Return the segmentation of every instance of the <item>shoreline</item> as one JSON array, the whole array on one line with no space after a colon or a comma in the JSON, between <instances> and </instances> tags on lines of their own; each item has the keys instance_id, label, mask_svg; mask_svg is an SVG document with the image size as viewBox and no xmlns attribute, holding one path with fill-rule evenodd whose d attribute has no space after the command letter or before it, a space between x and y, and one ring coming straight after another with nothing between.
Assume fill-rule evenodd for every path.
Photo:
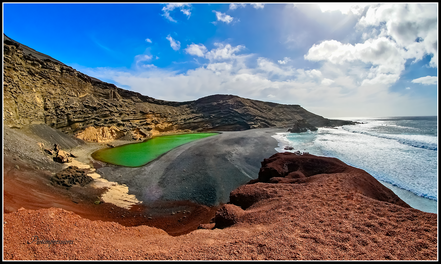
<instances>
[{"instance_id":1,"label":"shoreline","mask_svg":"<svg viewBox=\"0 0 441 264\"><path fill-rule=\"evenodd\" d=\"M386 187L390 189L398 196L407 203L413 208L426 212L433 213L437 214L438 208L438 202L432 199L423 197L416 194L406 189L401 188L385 181L378 179L374 176L376 179ZM278 142L277 151L283 151L294 152L298 150L295 145L293 150L283 150L284 146L292 146L294 143L286 139L285 137L278 135L274 137ZM312 154L321 156L326 157L336 157L334 156L326 156L315 153L310 153ZM353 167L359 168L359 166L355 166ZM309 151L308 149L305 151Z\"/></svg>"},{"instance_id":2,"label":"shoreline","mask_svg":"<svg viewBox=\"0 0 441 264\"><path fill-rule=\"evenodd\" d=\"M274 147L277 141L271 137L275 131L284 131L284 129L274 128L267 129L254 129L243 131L224 131L217 135L201 139L179 146L144 166L132 168L105 164L96 171L108 180L127 185L130 193L135 195L140 200L147 204L157 200L165 200L174 201L187 200L208 206L214 206L228 202L229 193L236 188L252 179L257 178L261 161L277 152Z\"/></svg>"},{"instance_id":3,"label":"shoreline","mask_svg":"<svg viewBox=\"0 0 441 264\"><path fill-rule=\"evenodd\" d=\"M419 196L407 190L398 187L386 182L379 180L378 181L383 185L391 190L399 197L413 208L425 212L438 214L437 206L438 202L434 200L422 197Z\"/></svg>"}]
</instances>

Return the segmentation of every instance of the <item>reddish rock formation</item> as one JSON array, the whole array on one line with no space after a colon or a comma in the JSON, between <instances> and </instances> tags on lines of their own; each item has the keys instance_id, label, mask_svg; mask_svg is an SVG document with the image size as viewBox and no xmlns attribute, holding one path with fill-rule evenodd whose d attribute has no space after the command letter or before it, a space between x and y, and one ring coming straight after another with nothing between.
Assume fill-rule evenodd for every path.
<instances>
[{"instance_id":1,"label":"reddish rock formation","mask_svg":"<svg viewBox=\"0 0 441 264\"><path fill-rule=\"evenodd\" d=\"M200 229L173 238L161 230L147 226L125 227L117 223L88 220L62 209L21 210L4 215L4 259L162 259L209 260L213 259L252 260L266 259L307 260L317 259L326 260L386 260L390 259L411 260L437 260L437 215L424 212L411 208L364 171L347 165L336 159L288 153L279 153L264 161L259 179L236 189L230 194L231 202L222 206L216 213L214 230ZM207 223L201 228L213 228Z\"/></svg>"},{"instance_id":2,"label":"reddish rock formation","mask_svg":"<svg viewBox=\"0 0 441 264\"><path fill-rule=\"evenodd\" d=\"M320 157L309 154L295 155L286 151L285 153L278 153L263 161L262 166L260 170L258 179L250 181L250 183L260 182L279 183L306 183L318 180L322 177L328 177L325 175L337 175L345 172L356 171L358 173L351 173L344 182L344 186L350 191L358 192L368 197L378 200L396 204L405 207L410 207L389 189L383 185L370 175L362 170L349 166L335 158Z\"/></svg>"}]
</instances>

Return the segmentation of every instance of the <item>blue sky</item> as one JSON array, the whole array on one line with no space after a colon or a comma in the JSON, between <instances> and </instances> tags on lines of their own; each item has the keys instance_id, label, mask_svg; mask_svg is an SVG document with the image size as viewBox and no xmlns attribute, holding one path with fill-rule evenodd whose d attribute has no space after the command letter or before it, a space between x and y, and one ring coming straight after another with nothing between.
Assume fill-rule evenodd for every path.
<instances>
[{"instance_id":1,"label":"blue sky","mask_svg":"<svg viewBox=\"0 0 441 264\"><path fill-rule=\"evenodd\" d=\"M269 3L247 4L234 3L212 4L187 3L179 4L139 3L79 4L35 4L3 3L3 32L9 37L48 55L84 73L123 88L159 99L175 101L187 101L213 94L234 94L242 97L285 104L299 104L309 111L327 117L373 117L398 116L437 115L438 79L438 4L370 4L366 3L314 4Z\"/></svg>"}]
</instances>

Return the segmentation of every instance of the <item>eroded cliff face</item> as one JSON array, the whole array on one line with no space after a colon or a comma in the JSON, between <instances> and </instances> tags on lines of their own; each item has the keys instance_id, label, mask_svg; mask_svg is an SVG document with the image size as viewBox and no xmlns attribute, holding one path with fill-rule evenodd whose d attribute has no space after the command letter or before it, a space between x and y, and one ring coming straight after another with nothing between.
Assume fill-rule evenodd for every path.
<instances>
[{"instance_id":1,"label":"eroded cliff face","mask_svg":"<svg viewBox=\"0 0 441 264\"><path fill-rule=\"evenodd\" d=\"M277 127L290 127L298 120L306 119L311 125L318 126L341 125L341 122L327 119L309 112L298 105L283 105L247 99L231 95L215 95L188 102L171 102L159 100L130 91L125 90L86 75L44 54L40 53L5 36L4 37L4 124L10 127L20 127L24 125L44 123L86 141L101 142L110 141L115 139L140 140L163 134L215 130L242 130L254 128Z\"/></svg>"},{"instance_id":2,"label":"eroded cliff face","mask_svg":"<svg viewBox=\"0 0 441 264\"><path fill-rule=\"evenodd\" d=\"M136 140L148 138L154 135L169 132L179 133L187 131L178 127L177 116L188 113L188 109L184 106L170 106L159 103L153 104L142 100L157 101L151 98L117 88L115 85L102 82L81 73L49 57L36 56L24 49L22 45L5 37L4 50L4 125L19 127L24 125L44 123L50 126L61 130L66 133L75 135L79 138L87 141L102 142L120 138L132 139Z\"/></svg>"}]
</instances>

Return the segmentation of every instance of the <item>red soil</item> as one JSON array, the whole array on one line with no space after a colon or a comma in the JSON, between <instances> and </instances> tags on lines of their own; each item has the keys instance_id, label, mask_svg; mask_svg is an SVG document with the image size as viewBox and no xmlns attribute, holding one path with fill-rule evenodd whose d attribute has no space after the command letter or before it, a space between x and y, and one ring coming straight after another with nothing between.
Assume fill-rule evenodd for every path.
<instances>
[{"instance_id":1,"label":"red soil","mask_svg":"<svg viewBox=\"0 0 441 264\"><path fill-rule=\"evenodd\" d=\"M240 187L232 192L230 198L231 203L220 207L215 217L216 228L211 230L201 229L179 236L171 236L162 230L147 226L126 227L114 222L93 221L79 216L81 209L71 204L76 213L60 209L20 210L4 215L4 259L83 259L90 260L113 259L184 259L191 260L230 259L234 260L275 259L321 259L325 260L358 259L368 260L377 259L393 259L408 260L437 259L437 215L423 212L409 207L394 194L364 171L346 165L338 160L308 155L301 156L279 153L264 162L258 180ZM12 209L11 202L17 204L27 199L15 200L11 192L5 199L5 208ZM21 184L35 185L25 182L15 185L5 178L5 191ZM37 194L37 190L28 190L24 187L22 196ZM51 245L36 242L36 235L40 241L53 241ZM59 200L62 205L69 201ZM49 197L44 204L49 205ZM28 199L29 206L33 199Z\"/></svg>"},{"instance_id":2,"label":"red soil","mask_svg":"<svg viewBox=\"0 0 441 264\"><path fill-rule=\"evenodd\" d=\"M5 157L4 162L4 212L8 213L16 211L20 208L37 210L38 209L55 207L74 212L84 218L92 220L98 220L116 222L124 226L131 226L146 225L156 227L164 230L170 234L175 236L187 233L197 229L201 223L209 223L210 219L214 216L217 207L212 208L187 201L160 202L146 206L140 205L132 206L129 210L107 203L95 204L99 197L106 189L98 190L91 187L84 187L74 186L68 189L57 186L50 185L50 173L46 171L36 170L27 166L26 163L17 161L11 162L10 158ZM14 166L18 164L18 169Z\"/></svg>"}]
</instances>

